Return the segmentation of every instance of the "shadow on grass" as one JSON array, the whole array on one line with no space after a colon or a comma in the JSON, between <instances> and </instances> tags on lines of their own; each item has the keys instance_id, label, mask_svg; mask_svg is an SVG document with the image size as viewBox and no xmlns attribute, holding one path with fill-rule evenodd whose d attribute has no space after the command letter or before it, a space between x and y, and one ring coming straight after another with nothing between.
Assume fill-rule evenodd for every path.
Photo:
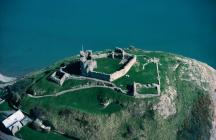
<instances>
[{"instance_id":1,"label":"shadow on grass","mask_svg":"<svg viewBox=\"0 0 216 140\"><path fill-rule=\"evenodd\" d=\"M201 95L198 99L194 104L190 113L185 119L181 129L178 131L177 135L177 139L180 140L196 140L200 139L206 140L210 138L210 131L212 127L212 111L209 107L211 106L211 101L209 95Z\"/></svg>"},{"instance_id":2,"label":"shadow on grass","mask_svg":"<svg viewBox=\"0 0 216 140\"><path fill-rule=\"evenodd\" d=\"M80 62L78 61L74 61L76 62L72 62L66 66L63 70L68 73L71 74L80 75Z\"/></svg>"}]
</instances>

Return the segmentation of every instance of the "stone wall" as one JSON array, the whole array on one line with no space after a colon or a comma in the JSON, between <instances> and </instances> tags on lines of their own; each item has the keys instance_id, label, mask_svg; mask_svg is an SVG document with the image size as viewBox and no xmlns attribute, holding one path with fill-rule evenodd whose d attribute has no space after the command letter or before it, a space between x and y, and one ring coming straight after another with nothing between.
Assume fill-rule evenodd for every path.
<instances>
[{"instance_id":1,"label":"stone wall","mask_svg":"<svg viewBox=\"0 0 216 140\"><path fill-rule=\"evenodd\" d=\"M80 56L81 56L80 60L81 62L81 72L83 76L87 76L98 79L103 80L109 81L113 81L120 78L121 77L125 75L136 62L136 56L133 56L129 54L124 52L124 50L120 48L116 48L114 52L110 53L105 53L95 54L89 53L92 60L87 60L86 57L86 53L90 52L92 51L87 51L85 52L81 51ZM125 60L126 62L125 66L120 70L117 71L111 74L109 74L101 72L94 71L95 66L94 68L93 61L95 61L97 59L111 57L109 56L113 56L113 59L116 58L120 57L123 60L121 61ZM89 67L92 66L92 67L90 70ZM90 63L91 61L92 63L92 64Z\"/></svg>"},{"instance_id":2,"label":"stone wall","mask_svg":"<svg viewBox=\"0 0 216 140\"><path fill-rule=\"evenodd\" d=\"M132 57L128 62L124 67L122 67L124 68L111 74L107 74L102 72L93 71L89 71L87 75L85 76L87 76L98 79L108 81L113 81L118 79L123 76L127 74L127 73L130 69L136 62L136 56Z\"/></svg>"},{"instance_id":3,"label":"stone wall","mask_svg":"<svg viewBox=\"0 0 216 140\"><path fill-rule=\"evenodd\" d=\"M102 54L94 54L93 53L92 58L96 59L105 58L106 58L110 55L108 53L104 53Z\"/></svg>"},{"instance_id":4,"label":"stone wall","mask_svg":"<svg viewBox=\"0 0 216 140\"><path fill-rule=\"evenodd\" d=\"M135 56L133 57L129 60L129 61L124 67L124 68L120 70L115 72L112 74L111 73L110 81L113 81L127 74L127 73L136 62L136 56Z\"/></svg>"},{"instance_id":5,"label":"stone wall","mask_svg":"<svg viewBox=\"0 0 216 140\"><path fill-rule=\"evenodd\" d=\"M62 70L62 69L66 67L64 66L65 67L61 67L59 71L64 75L60 78L59 79L56 75L57 72L55 72L48 78L53 81L61 86L62 86L65 81L66 79L67 81L67 78L71 75L67 73Z\"/></svg>"},{"instance_id":6,"label":"stone wall","mask_svg":"<svg viewBox=\"0 0 216 140\"><path fill-rule=\"evenodd\" d=\"M51 80L55 82L60 85L60 78L59 80L56 76L56 72L55 72L50 76L50 80Z\"/></svg>"},{"instance_id":7,"label":"stone wall","mask_svg":"<svg viewBox=\"0 0 216 140\"><path fill-rule=\"evenodd\" d=\"M111 74L107 74L102 72L90 71L88 74L88 76L93 78L109 81L113 81L118 79L126 74L127 74L127 73L130 69L136 62L136 56L132 57L128 62L124 67L122 67L124 68Z\"/></svg>"},{"instance_id":8,"label":"stone wall","mask_svg":"<svg viewBox=\"0 0 216 140\"><path fill-rule=\"evenodd\" d=\"M131 94L136 98L148 98L160 96L160 85L159 85L155 83L149 84L143 84L134 82L132 86L133 86L133 89ZM140 88L157 88L157 94L149 93L142 94L137 92Z\"/></svg>"},{"instance_id":9,"label":"stone wall","mask_svg":"<svg viewBox=\"0 0 216 140\"><path fill-rule=\"evenodd\" d=\"M86 76L102 80L109 81L113 81L118 79L123 76L127 74L127 73L136 62L136 56L133 56L127 53L125 53L123 49L118 48L114 51L118 50L116 51L120 50L120 54L110 53L92 54L92 52L91 50L85 51L80 51L80 58L81 74L84 76ZM122 69L115 72L111 74L106 74L108 73L94 71L94 70L97 66L96 60L94 59L106 58L112 56L112 54L118 55L114 57L117 57L119 54L121 57L123 62L124 59L126 62L125 66ZM64 81L71 75L62 70L67 66L60 68L60 72L64 75L60 78L56 76L56 72L53 73L50 77L51 80L59 84L59 85L63 85ZM87 58L88 57L92 60L88 60Z\"/></svg>"},{"instance_id":10,"label":"stone wall","mask_svg":"<svg viewBox=\"0 0 216 140\"><path fill-rule=\"evenodd\" d=\"M110 79L111 75L109 74L104 73L100 72L92 71L93 72L89 72L89 76L93 78L100 79L101 80L110 81Z\"/></svg>"}]
</instances>

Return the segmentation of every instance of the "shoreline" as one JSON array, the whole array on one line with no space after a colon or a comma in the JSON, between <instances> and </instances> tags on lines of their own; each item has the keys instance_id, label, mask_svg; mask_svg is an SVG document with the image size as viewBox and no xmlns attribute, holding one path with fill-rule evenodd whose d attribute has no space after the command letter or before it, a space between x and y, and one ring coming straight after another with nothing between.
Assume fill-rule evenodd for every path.
<instances>
[{"instance_id":1,"label":"shoreline","mask_svg":"<svg viewBox=\"0 0 216 140\"><path fill-rule=\"evenodd\" d=\"M12 85L15 83L17 83L15 82L19 79L15 77L11 77L1 74L0 72L0 88L2 88L2 89L7 86Z\"/></svg>"},{"instance_id":2,"label":"shoreline","mask_svg":"<svg viewBox=\"0 0 216 140\"><path fill-rule=\"evenodd\" d=\"M13 82L14 81L18 79L15 77L11 77L4 75L0 73L0 82L5 83Z\"/></svg>"}]
</instances>

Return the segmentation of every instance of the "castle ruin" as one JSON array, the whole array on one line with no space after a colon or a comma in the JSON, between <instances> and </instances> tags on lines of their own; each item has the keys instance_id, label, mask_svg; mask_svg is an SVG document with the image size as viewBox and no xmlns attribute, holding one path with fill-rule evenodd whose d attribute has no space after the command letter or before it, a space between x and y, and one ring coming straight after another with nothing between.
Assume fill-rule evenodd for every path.
<instances>
[{"instance_id":1,"label":"castle ruin","mask_svg":"<svg viewBox=\"0 0 216 140\"><path fill-rule=\"evenodd\" d=\"M59 70L55 72L49 77L51 81L52 81L60 85L61 87L65 81L66 79L67 81L67 78L71 75L67 73L62 70L64 67L61 67L60 70Z\"/></svg>"},{"instance_id":2,"label":"castle ruin","mask_svg":"<svg viewBox=\"0 0 216 140\"><path fill-rule=\"evenodd\" d=\"M137 56L132 54L130 54L124 51L124 49L116 47L115 50L103 53L101 52L95 53L93 54L91 50L81 50L80 53L77 70L79 70L80 77L84 78L88 78L87 77L105 81L111 82L116 80L126 75L132 67L137 61ZM129 86L131 86L131 90L129 94L130 94L136 98L146 98L160 96L160 77L158 65L159 65L159 59L155 58L148 60L147 64L151 63L155 63L156 64L157 72L157 78L158 82L155 83L145 84L138 83L134 81L132 85ZM101 72L97 71L98 63L97 65L97 60L103 58L120 59L119 65L124 64L119 69L110 74L103 72ZM65 80L70 79L74 76L73 75L65 71L65 69L68 65L64 66L61 66L59 70L53 73L49 78L56 83L61 86L62 86L65 81ZM155 89L157 93L148 93L144 94L140 93L142 89ZM73 70L74 67L70 67L70 70Z\"/></svg>"},{"instance_id":3,"label":"castle ruin","mask_svg":"<svg viewBox=\"0 0 216 140\"><path fill-rule=\"evenodd\" d=\"M80 51L80 67L81 73L83 76L87 76L89 75L89 71L90 72L97 68L97 63L92 57L92 52L91 50L88 50L84 51Z\"/></svg>"},{"instance_id":4,"label":"castle ruin","mask_svg":"<svg viewBox=\"0 0 216 140\"><path fill-rule=\"evenodd\" d=\"M136 62L136 56L126 53L122 48L116 48L115 50L110 53L101 54L93 55L91 50L84 51L80 51L80 61L81 75L85 76L102 80L109 81L111 82L120 78L125 75ZM101 58L107 58L105 57L110 57L114 59L116 58L121 59L121 62L119 62L124 64L124 67L121 69L111 74L109 74L101 72L94 71L97 67L97 63L96 59Z\"/></svg>"},{"instance_id":5,"label":"castle ruin","mask_svg":"<svg viewBox=\"0 0 216 140\"><path fill-rule=\"evenodd\" d=\"M127 53L121 48L116 47L114 51L110 52L104 53L93 54L91 50L85 50L80 51L80 73L82 76L89 77L101 80L103 80L111 82L120 78L127 74L127 73L136 62L136 56ZM95 71L95 70L97 67L97 59L103 58L107 58L109 57L113 59L121 59L120 64L124 64L123 68L114 72L110 74L109 74L102 72ZM55 72L50 76L50 80L53 81L61 86L63 85L64 81L68 79L70 76L71 75L63 70L66 66L63 67L61 67L60 70L59 70Z\"/></svg>"}]
</instances>

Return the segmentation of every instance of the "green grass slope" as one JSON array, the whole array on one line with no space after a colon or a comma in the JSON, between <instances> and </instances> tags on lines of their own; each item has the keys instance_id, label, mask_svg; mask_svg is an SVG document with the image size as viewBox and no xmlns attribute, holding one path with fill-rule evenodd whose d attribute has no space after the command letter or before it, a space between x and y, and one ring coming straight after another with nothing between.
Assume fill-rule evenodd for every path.
<instances>
[{"instance_id":1,"label":"green grass slope","mask_svg":"<svg viewBox=\"0 0 216 140\"><path fill-rule=\"evenodd\" d=\"M216 77L216 74L207 65L192 59L173 54L161 52L149 52L134 48L129 49L124 49L129 53L137 55L138 61L127 74L130 76L125 76L113 82L123 89L127 89L129 85L135 81L144 84L153 83L157 82L157 72L154 63L149 63L143 70L143 65L151 58L156 58L160 59L159 65L161 85L161 96L152 98L139 99L105 88L90 88L72 92L68 92L62 95L58 96L39 98L31 98L25 94L30 90L34 90L39 95L54 95L55 93L81 85L82 86L94 82L86 80L72 80L68 81L61 87L47 80L47 77L55 70L59 68L62 63L68 63L75 58L67 59L67 62L62 61L48 68L44 71L27 76L21 83L26 80L26 86L13 85L9 90L13 93L18 93L22 96L21 109L27 112L34 108L40 108L45 116L44 120L49 121L54 130L64 132L67 136L80 139L101 140L120 139L171 140L198 140L196 139L205 140L210 139L213 119L212 98L213 90L211 77ZM25 139L34 139L35 135L42 139L58 139L58 136L53 136L53 134L39 133L27 128L19 133ZM108 73L113 71L112 67L102 66L106 61L101 60L101 67L98 68L102 71L106 70ZM142 89L142 93L149 92L155 92L155 89ZM0 108L7 108L5 103L0 105ZM118 61L112 66L118 69ZM108 106L103 106L103 102L109 102Z\"/></svg>"}]
</instances>

